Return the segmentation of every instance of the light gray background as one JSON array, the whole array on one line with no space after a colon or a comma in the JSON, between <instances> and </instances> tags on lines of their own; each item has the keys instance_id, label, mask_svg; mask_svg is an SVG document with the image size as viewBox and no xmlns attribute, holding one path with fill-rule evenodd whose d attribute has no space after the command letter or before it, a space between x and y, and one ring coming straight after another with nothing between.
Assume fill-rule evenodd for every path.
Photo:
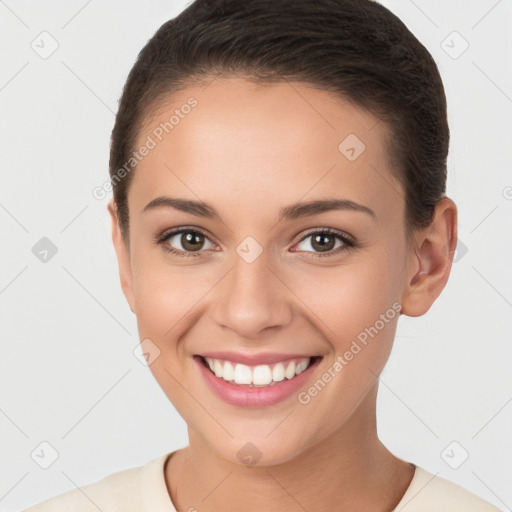
<instances>
[{"instance_id":1,"label":"light gray background","mask_svg":"<svg viewBox=\"0 0 512 512\"><path fill-rule=\"evenodd\" d=\"M2 318L0 369L0 426L2 445L0 468L0 509L15 511L70 489L96 481L113 472L147 463L149 459L187 445L186 425L168 401L151 374L132 353L138 342L136 322L121 291L106 206L108 201L94 199L92 190L107 181L109 139L121 88L139 50L158 27L185 7L185 1L72 1L0 0L0 173L0 214L1 232L0 303ZM382 374L378 407L379 433L383 442L398 456L464 486L504 510L512 508L512 378L510 373L512 317L512 174L511 170L512 112L512 0L390 0L386 3L434 55L446 86L452 140L450 148L448 194L459 206L459 247L448 286L427 314L419 318L401 317L392 356ZM44 264L31 249L43 237L49 238L59 251ZM52 455L44 440L60 454L47 470L37 465ZM53 37L59 48L45 59L36 52L50 51ZM470 46L460 56L465 40ZM470 456L462 464L465 449Z\"/></svg>"}]
</instances>

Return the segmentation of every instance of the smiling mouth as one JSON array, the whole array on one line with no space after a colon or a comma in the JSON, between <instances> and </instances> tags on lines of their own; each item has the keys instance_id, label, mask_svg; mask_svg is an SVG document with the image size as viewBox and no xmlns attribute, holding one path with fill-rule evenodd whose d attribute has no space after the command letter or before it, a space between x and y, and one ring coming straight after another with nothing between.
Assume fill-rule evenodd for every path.
<instances>
[{"instance_id":1,"label":"smiling mouth","mask_svg":"<svg viewBox=\"0 0 512 512\"><path fill-rule=\"evenodd\" d=\"M281 382L291 380L320 360L324 356L316 356L292 359L284 362L251 366L220 359L206 358L200 355L196 355L204 366L217 377L222 379L232 384L248 387L262 387L273 386Z\"/></svg>"}]
</instances>

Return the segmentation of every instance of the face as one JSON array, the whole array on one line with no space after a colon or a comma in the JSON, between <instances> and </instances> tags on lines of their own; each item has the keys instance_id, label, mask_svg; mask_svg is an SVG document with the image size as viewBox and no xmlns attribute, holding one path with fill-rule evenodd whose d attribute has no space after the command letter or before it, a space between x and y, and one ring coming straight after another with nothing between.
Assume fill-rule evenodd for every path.
<instances>
[{"instance_id":1,"label":"face","mask_svg":"<svg viewBox=\"0 0 512 512\"><path fill-rule=\"evenodd\" d=\"M299 83L257 85L241 78L216 79L206 87L189 87L172 96L140 131L137 146L153 146L139 163L129 190L130 247L124 247L114 226L123 290L138 322L139 336L150 353L150 369L165 393L188 424L189 434L225 459L240 463L239 449L249 442L259 450L260 463L272 465L290 460L348 426L366 402L389 355L404 294L411 277L413 254L406 242L404 189L392 175L384 143L387 128L372 115L333 95ZM224 361L249 366L250 376L276 377L277 384L256 387L230 382L211 373L199 356L217 355L214 371L220 366L228 379L231 371ZM281 380L279 364L292 376L289 363L309 356L314 364L295 377ZM242 382L247 368L240 366L237 379ZM186 201L207 203L208 207L192 207ZM173 126L165 125L174 113ZM173 203L160 197L182 200Z\"/></svg>"}]
</instances>

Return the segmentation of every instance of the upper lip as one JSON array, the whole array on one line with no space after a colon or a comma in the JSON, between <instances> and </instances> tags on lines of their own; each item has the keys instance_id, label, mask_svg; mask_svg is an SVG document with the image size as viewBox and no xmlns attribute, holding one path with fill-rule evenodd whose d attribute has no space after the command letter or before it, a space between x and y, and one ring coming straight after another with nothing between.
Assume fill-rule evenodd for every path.
<instances>
[{"instance_id":1,"label":"upper lip","mask_svg":"<svg viewBox=\"0 0 512 512\"><path fill-rule=\"evenodd\" d=\"M204 353L198 355L205 358L218 359L253 366L263 364L271 364L288 361L294 359L300 359L318 357L314 355L282 353L264 353L246 354L238 352L228 351L213 351Z\"/></svg>"}]
</instances>

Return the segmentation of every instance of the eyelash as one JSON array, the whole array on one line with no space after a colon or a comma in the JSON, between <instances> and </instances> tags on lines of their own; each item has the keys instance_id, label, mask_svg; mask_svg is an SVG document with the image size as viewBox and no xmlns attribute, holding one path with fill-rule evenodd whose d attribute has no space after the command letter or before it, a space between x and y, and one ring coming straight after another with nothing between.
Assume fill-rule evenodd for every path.
<instances>
[{"instance_id":1,"label":"eyelash","mask_svg":"<svg viewBox=\"0 0 512 512\"><path fill-rule=\"evenodd\" d=\"M358 244L352 238L345 234L329 228L317 229L306 234L298 243L302 242L309 237L317 234L334 236L343 242L344 245L330 252L324 253L317 253L310 251L304 251L312 254L312 257L324 257L337 255L352 248L358 247ZM209 237L204 231L198 228L190 228L184 227L164 234L155 238L153 242L160 246L161 246L168 252L179 257L199 257L203 251L191 252L178 250L170 246L166 242L171 238L182 233L189 233L200 234L207 238Z\"/></svg>"}]
</instances>

